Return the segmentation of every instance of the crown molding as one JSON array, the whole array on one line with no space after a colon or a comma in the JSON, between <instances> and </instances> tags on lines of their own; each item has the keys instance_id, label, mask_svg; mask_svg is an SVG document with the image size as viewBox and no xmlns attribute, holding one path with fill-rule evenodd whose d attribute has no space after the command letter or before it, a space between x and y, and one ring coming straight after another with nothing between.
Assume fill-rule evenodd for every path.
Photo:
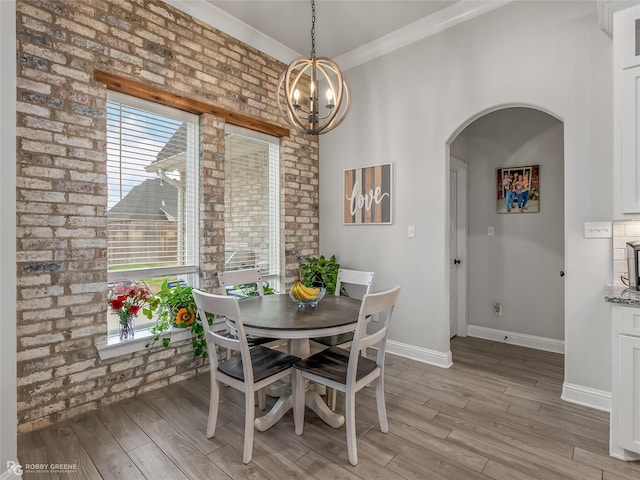
<instances>
[{"instance_id":1,"label":"crown molding","mask_svg":"<svg viewBox=\"0 0 640 480\"><path fill-rule=\"evenodd\" d=\"M597 7L599 27L603 31L611 38L613 34L613 14L620 10L640 4L640 1L636 0L597 0Z\"/></svg>"},{"instance_id":2,"label":"crown molding","mask_svg":"<svg viewBox=\"0 0 640 480\"><path fill-rule=\"evenodd\" d=\"M423 39L509 3L514 0L463 0L382 37L334 59L343 71L361 64ZM225 12L204 0L163 0L168 4L257 49L286 64L302 55Z\"/></svg>"},{"instance_id":3,"label":"crown molding","mask_svg":"<svg viewBox=\"0 0 640 480\"><path fill-rule=\"evenodd\" d=\"M512 2L514 0L479 0L475 1L461 1L399 29L338 57L334 59L344 71L382 56L445 30Z\"/></svg>"},{"instance_id":4,"label":"crown molding","mask_svg":"<svg viewBox=\"0 0 640 480\"><path fill-rule=\"evenodd\" d=\"M258 30L232 16L215 6L209 3L205 0L162 0L166 3L185 13L190 15L231 36L265 53L286 64L290 63L294 59L301 55Z\"/></svg>"}]
</instances>

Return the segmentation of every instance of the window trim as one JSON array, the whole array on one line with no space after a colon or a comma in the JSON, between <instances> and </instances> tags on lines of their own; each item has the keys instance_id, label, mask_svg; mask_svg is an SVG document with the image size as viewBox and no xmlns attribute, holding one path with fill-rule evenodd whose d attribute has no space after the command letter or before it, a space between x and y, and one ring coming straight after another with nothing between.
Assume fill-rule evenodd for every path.
<instances>
[{"instance_id":1,"label":"window trim","mask_svg":"<svg viewBox=\"0 0 640 480\"><path fill-rule=\"evenodd\" d=\"M197 100L172 93L162 89L150 86L125 77L99 70L94 70L94 79L104 84L110 92L119 92L155 103L195 114L211 114L224 119L226 123L243 127L247 129L272 135L280 138L290 136L289 129L258 118L248 116L238 112L229 110Z\"/></svg>"},{"instance_id":2,"label":"window trim","mask_svg":"<svg viewBox=\"0 0 640 480\"><path fill-rule=\"evenodd\" d=\"M150 276L153 277L160 277L173 275L192 274L197 274L199 270L198 265L185 265L187 266L169 267L162 267L144 268L124 270L120 270L108 272L107 277L108 281L133 280L139 280Z\"/></svg>"},{"instance_id":3,"label":"window trim","mask_svg":"<svg viewBox=\"0 0 640 480\"><path fill-rule=\"evenodd\" d=\"M109 359L128 354L146 350L149 343L155 335L147 328L136 331L136 337L125 341L120 341L118 335L106 335L104 343L99 343L96 347L101 360ZM176 329L161 333L157 345L162 345L162 339L171 335L171 343L191 339L192 335L191 329Z\"/></svg>"}]
</instances>

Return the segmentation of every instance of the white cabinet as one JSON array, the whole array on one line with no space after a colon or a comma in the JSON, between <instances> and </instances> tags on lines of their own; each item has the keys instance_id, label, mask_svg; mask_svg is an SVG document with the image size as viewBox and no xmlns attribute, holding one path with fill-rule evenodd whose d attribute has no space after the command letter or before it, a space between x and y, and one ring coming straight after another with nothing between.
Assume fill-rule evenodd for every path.
<instances>
[{"instance_id":1,"label":"white cabinet","mask_svg":"<svg viewBox=\"0 0 640 480\"><path fill-rule=\"evenodd\" d=\"M622 171L623 207L624 213L640 213L640 149L638 148L640 127L640 80L640 65L621 72L621 93L622 97L621 116L621 141Z\"/></svg>"},{"instance_id":2,"label":"white cabinet","mask_svg":"<svg viewBox=\"0 0 640 480\"><path fill-rule=\"evenodd\" d=\"M640 337L632 337L619 335L619 358L620 364L619 377L620 381L619 388L619 406L620 410L619 435L619 447L632 452L640 452Z\"/></svg>"},{"instance_id":3,"label":"white cabinet","mask_svg":"<svg viewBox=\"0 0 640 480\"><path fill-rule=\"evenodd\" d=\"M612 376L612 407L610 425L610 455L625 460L640 460L640 308L614 305L612 309L612 351L613 355L612 362L613 369Z\"/></svg>"},{"instance_id":4,"label":"white cabinet","mask_svg":"<svg viewBox=\"0 0 640 480\"><path fill-rule=\"evenodd\" d=\"M614 156L620 167L622 187L622 207L623 213L640 213L640 6L635 6L614 13L613 18L614 92Z\"/></svg>"}]
</instances>

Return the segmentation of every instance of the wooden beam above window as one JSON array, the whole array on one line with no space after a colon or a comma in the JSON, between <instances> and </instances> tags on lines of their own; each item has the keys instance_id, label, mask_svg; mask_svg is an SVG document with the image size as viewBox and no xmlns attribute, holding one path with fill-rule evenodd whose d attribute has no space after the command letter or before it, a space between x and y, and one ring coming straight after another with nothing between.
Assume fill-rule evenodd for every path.
<instances>
[{"instance_id":1,"label":"wooden beam above window","mask_svg":"<svg viewBox=\"0 0 640 480\"><path fill-rule=\"evenodd\" d=\"M104 71L94 70L94 80L105 84L108 89L181 110L197 114L207 113L223 118L227 123L278 137L284 137L289 136L289 129L268 122L260 119L234 112L197 100L178 95L167 91Z\"/></svg>"}]
</instances>

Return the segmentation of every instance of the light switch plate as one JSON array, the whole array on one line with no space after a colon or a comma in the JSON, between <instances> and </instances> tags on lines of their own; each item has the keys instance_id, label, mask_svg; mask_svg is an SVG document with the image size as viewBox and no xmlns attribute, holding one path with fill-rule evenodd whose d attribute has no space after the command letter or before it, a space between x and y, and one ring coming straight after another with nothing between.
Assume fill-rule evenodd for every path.
<instances>
[{"instance_id":1,"label":"light switch plate","mask_svg":"<svg viewBox=\"0 0 640 480\"><path fill-rule=\"evenodd\" d=\"M584 227L584 238L612 238L612 222L585 222Z\"/></svg>"}]
</instances>

